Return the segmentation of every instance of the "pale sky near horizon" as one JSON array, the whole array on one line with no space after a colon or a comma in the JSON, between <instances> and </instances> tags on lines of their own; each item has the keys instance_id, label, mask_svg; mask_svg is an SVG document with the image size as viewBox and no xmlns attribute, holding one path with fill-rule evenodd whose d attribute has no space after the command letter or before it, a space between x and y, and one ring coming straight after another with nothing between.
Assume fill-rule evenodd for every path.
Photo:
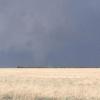
<instances>
[{"instance_id":1,"label":"pale sky near horizon","mask_svg":"<svg viewBox=\"0 0 100 100\"><path fill-rule=\"evenodd\" d=\"M100 0L0 0L0 66L14 66L18 65L25 66L81 66L100 66Z\"/></svg>"}]
</instances>

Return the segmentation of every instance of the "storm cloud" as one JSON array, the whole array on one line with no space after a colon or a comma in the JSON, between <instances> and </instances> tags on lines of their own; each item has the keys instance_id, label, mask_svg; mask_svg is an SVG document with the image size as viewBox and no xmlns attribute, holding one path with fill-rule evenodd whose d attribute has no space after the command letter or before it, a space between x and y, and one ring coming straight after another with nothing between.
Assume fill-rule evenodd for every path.
<instances>
[{"instance_id":1,"label":"storm cloud","mask_svg":"<svg viewBox=\"0 0 100 100\"><path fill-rule=\"evenodd\" d=\"M99 40L100 34L99 36L100 30L100 6L99 8L100 1L98 0L65 0L8 0L0 0L0 66L14 66L18 65L33 66L37 65L46 66L79 66L99 66L100 64L99 60L100 58L100 38Z\"/></svg>"}]
</instances>

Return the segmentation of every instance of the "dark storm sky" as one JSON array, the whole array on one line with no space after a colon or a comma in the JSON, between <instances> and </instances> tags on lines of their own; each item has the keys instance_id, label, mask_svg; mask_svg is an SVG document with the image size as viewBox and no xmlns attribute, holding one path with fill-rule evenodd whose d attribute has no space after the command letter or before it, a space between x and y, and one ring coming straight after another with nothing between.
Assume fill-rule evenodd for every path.
<instances>
[{"instance_id":1,"label":"dark storm sky","mask_svg":"<svg viewBox=\"0 0 100 100\"><path fill-rule=\"evenodd\" d=\"M46 66L100 66L100 0L0 0L0 66L17 66L15 65L30 66L41 65L41 66L45 65Z\"/></svg>"}]
</instances>

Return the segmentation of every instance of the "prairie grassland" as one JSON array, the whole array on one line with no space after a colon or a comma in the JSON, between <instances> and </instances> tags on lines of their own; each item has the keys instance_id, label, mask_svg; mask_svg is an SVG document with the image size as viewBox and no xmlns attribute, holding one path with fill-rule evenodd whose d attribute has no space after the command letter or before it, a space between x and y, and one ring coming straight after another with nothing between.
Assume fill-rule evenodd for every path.
<instances>
[{"instance_id":1,"label":"prairie grassland","mask_svg":"<svg viewBox=\"0 0 100 100\"><path fill-rule=\"evenodd\" d=\"M30 69L32 68L26 69L22 68L16 69L18 68L9 68L7 69L0 69L0 100L100 100L100 69L93 68L91 69L86 68L84 69L78 68L76 69L60 68L54 69L56 68L49 68L51 69L46 68L40 69L42 68L37 69L39 68Z\"/></svg>"}]
</instances>

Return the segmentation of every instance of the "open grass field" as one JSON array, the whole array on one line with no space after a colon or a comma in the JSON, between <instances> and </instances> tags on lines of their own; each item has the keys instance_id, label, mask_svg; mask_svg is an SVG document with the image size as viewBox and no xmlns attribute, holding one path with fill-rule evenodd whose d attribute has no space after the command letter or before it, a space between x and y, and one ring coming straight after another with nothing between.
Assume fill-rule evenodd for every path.
<instances>
[{"instance_id":1,"label":"open grass field","mask_svg":"<svg viewBox=\"0 0 100 100\"><path fill-rule=\"evenodd\" d=\"M56 68L58 69L52 68L38 68L31 68L27 69L21 68L6 68L4 69L0 69L0 100L100 100L100 69L92 68L91 69L87 68L82 69L82 68L71 69L65 68Z\"/></svg>"}]
</instances>

